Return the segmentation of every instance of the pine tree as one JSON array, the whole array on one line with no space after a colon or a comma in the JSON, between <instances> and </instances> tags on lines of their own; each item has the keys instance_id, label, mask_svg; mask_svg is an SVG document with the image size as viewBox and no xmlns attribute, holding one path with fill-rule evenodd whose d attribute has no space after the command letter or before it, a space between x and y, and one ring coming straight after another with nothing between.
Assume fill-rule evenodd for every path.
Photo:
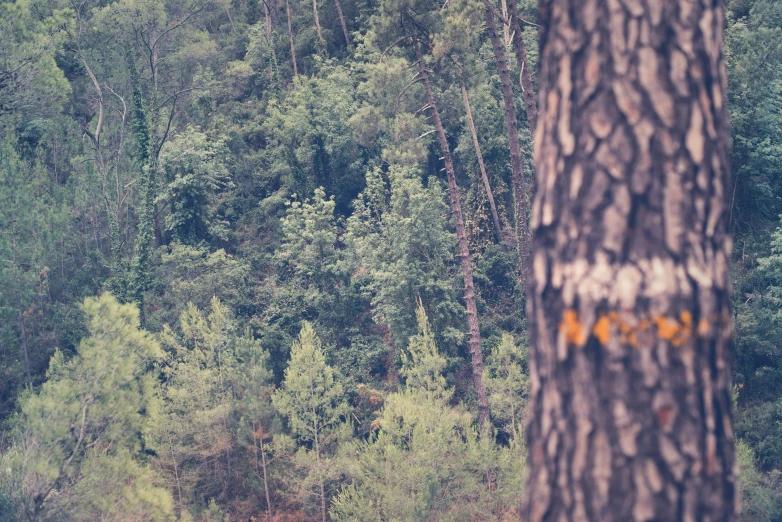
<instances>
[{"instance_id":1,"label":"pine tree","mask_svg":"<svg viewBox=\"0 0 782 522\"><path fill-rule=\"evenodd\" d=\"M152 472L144 463L143 450L153 414L157 408L155 375L150 371L152 363L162 357L160 347L149 334L139 329L138 310L132 305L121 305L108 293L99 297L85 300L82 308L87 317L89 335L82 340L74 357L68 361L60 350L53 356L47 375L47 381L37 393L32 393L23 398L17 426L18 457L15 463L22 482L22 494L25 515L33 520L62 516L70 520L126 520L129 516L154 520L168 520L172 515L172 498L166 490L157 486Z\"/></svg>"},{"instance_id":2,"label":"pine tree","mask_svg":"<svg viewBox=\"0 0 782 522\"><path fill-rule=\"evenodd\" d=\"M292 432L304 443L313 443L314 461L308 459L306 450L301 454L300 463L311 468L310 472L315 474L319 494L321 519L325 522L327 517L326 468L328 464L328 448L342 420L348 411L341 383L335 380L332 368L326 364L321 342L310 323L304 322L297 341L293 344L290 360L282 386L273 394L273 404L278 411L287 417Z\"/></svg>"}]
</instances>

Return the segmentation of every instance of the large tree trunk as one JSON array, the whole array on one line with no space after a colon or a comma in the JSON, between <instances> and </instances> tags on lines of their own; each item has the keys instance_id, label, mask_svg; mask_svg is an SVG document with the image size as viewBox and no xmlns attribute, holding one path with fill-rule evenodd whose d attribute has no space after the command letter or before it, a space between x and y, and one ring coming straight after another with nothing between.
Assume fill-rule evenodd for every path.
<instances>
[{"instance_id":1,"label":"large tree trunk","mask_svg":"<svg viewBox=\"0 0 782 522\"><path fill-rule=\"evenodd\" d=\"M470 335L470 349L472 362L473 382L475 387L478 405L480 425L489 429L489 410L487 394L483 379L483 360L476 300L468 242L461 207L451 154L436 102L416 34L412 27L412 23L408 23L415 49L419 72L424 84L430 109L441 149L447 175L449 197L454 219L459 249L460 263L464 281L464 297Z\"/></svg>"},{"instance_id":2,"label":"large tree trunk","mask_svg":"<svg viewBox=\"0 0 782 522\"><path fill-rule=\"evenodd\" d=\"M533 288L528 309L531 328L528 501L525 521L735 521L736 479L731 418L731 377L728 348L731 326L728 271L731 243L727 233L728 140L722 43L723 11L720 1L545 0L541 2L541 119L536 139L537 192L531 217L534 241Z\"/></svg>"},{"instance_id":3,"label":"large tree trunk","mask_svg":"<svg viewBox=\"0 0 782 522\"><path fill-rule=\"evenodd\" d=\"M532 81L531 69L528 62L526 54L526 48L522 36L522 22L517 7L516 0L506 0L509 18L511 24L513 47L515 52L516 60L520 73L520 81L527 119L532 136L534 137L537 126L537 108L534 89L534 85Z\"/></svg>"},{"instance_id":4,"label":"large tree trunk","mask_svg":"<svg viewBox=\"0 0 782 522\"><path fill-rule=\"evenodd\" d=\"M486 192L495 231L495 237L499 240L501 239L502 231L501 225L489 179L487 173L477 133L472 114L467 91L464 83L463 72L459 66L459 77L462 95L475 149L481 175Z\"/></svg>"},{"instance_id":5,"label":"large tree trunk","mask_svg":"<svg viewBox=\"0 0 782 522\"><path fill-rule=\"evenodd\" d=\"M494 53L503 96L505 119L509 142L509 149L511 158L512 184L515 205L514 217L518 247L520 278L526 294L528 290L530 276L529 263L529 236L527 224L527 195L517 123L515 101L504 47L500 38L497 33L493 7L488 0L483 0L487 27Z\"/></svg>"}]
</instances>

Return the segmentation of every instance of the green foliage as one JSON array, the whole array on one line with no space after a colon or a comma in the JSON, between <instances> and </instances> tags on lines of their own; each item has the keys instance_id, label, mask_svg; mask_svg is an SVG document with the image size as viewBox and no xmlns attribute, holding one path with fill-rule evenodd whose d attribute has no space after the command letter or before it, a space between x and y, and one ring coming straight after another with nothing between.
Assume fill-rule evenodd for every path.
<instances>
[{"instance_id":1,"label":"green foliage","mask_svg":"<svg viewBox=\"0 0 782 522\"><path fill-rule=\"evenodd\" d=\"M213 140L191 126L163 146L160 158L160 164L167 183L161 190L157 201L169 206L170 211L165 217L165 228L176 242L197 246L201 241L226 240L228 232L227 223L219 217L218 210L219 196L222 191L233 186L224 165L225 148L222 140Z\"/></svg>"},{"instance_id":2,"label":"green foliage","mask_svg":"<svg viewBox=\"0 0 782 522\"><path fill-rule=\"evenodd\" d=\"M337 233L334 213L335 203L334 198L328 199L322 187L315 190L312 200L307 199L303 202L294 201L290 203L285 216L282 221L283 241L276 257L281 266L282 273L294 280L303 288L313 288L320 292L344 279L344 268L341 261L341 253L336 249Z\"/></svg>"},{"instance_id":3,"label":"green foliage","mask_svg":"<svg viewBox=\"0 0 782 522\"><path fill-rule=\"evenodd\" d=\"M273 40L267 35L266 30L265 23L257 23L250 28L248 32L248 39L247 52L245 56L245 61L250 67L255 76L255 86L262 92L267 89L273 92L279 88L280 82L280 77L279 66L274 46Z\"/></svg>"},{"instance_id":4,"label":"green foliage","mask_svg":"<svg viewBox=\"0 0 782 522\"><path fill-rule=\"evenodd\" d=\"M8 394L18 391L23 383L31 386L46 367L53 348L46 346L50 332L42 313L50 311L49 292L52 252L68 231L66 209L62 205L61 191L48 189L45 174L41 168L24 161L7 140L0 143L0 222L7 224L0 229L0 286L3 290L0 294L0 342L4 347L4 359L10 371L0 396L0 404L12 400Z\"/></svg>"},{"instance_id":5,"label":"green foliage","mask_svg":"<svg viewBox=\"0 0 782 522\"><path fill-rule=\"evenodd\" d=\"M283 100L270 99L265 120L262 125L267 142L264 158L269 170L268 174L279 179L295 193L307 194L321 186L330 194L334 194L337 207L343 213L349 209L350 202L362 188L366 158L356 142L351 128L347 125L346 116L354 113L355 93L349 69L342 67L326 67L320 76L296 81Z\"/></svg>"},{"instance_id":6,"label":"green foliage","mask_svg":"<svg viewBox=\"0 0 782 522\"><path fill-rule=\"evenodd\" d=\"M290 361L282 385L272 396L274 407L286 417L292 433L297 437L300 445L293 459L295 464L304 474L300 485L302 492L311 492L319 488L316 494L323 505L328 503L328 495L326 491L326 482L338 477L339 471L333 458L334 444L346 431L342 422L349 410L341 383L335 380L333 370L326 363L320 340L311 324L304 321L298 340L293 344Z\"/></svg>"},{"instance_id":7,"label":"green foliage","mask_svg":"<svg viewBox=\"0 0 782 522\"><path fill-rule=\"evenodd\" d=\"M526 370L526 347L518 346L511 335L503 334L500 343L494 347L489 357L484 372L484 379L489 397L490 410L494 421L509 438L515 438L522 428L523 414L527 401L529 384Z\"/></svg>"},{"instance_id":8,"label":"green foliage","mask_svg":"<svg viewBox=\"0 0 782 522\"><path fill-rule=\"evenodd\" d=\"M71 21L68 9L47 9L37 2L18 0L0 4L0 61L3 65L0 74L0 137L4 137L4 124L9 116L26 114L22 126L46 126L45 120L56 114L62 107L70 93L70 85L55 61L56 52L64 37L63 27Z\"/></svg>"},{"instance_id":9,"label":"green foliage","mask_svg":"<svg viewBox=\"0 0 782 522\"><path fill-rule=\"evenodd\" d=\"M402 366L400 373L405 379L406 388L419 390L429 398L441 400L448 400L449 394L446 388L446 381L443 375L447 362L445 358L439 354L422 302L419 300L416 312L418 327L418 335L411 337L406 351L401 352Z\"/></svg>"},{"instance_id":10,"label":"green foliage","mask_svg":"<svg viewBox=\"0 0 782 522\"><path fill-rule=\"evenodd\" d=\"M209 309L212 297L216 296L232 310L243 311L248 307L251 293L250 282L250 267L243 261L222 250L211 252L204 248L193 247L174 243L169 248L161 249L161 256L154 273L154 279L156 283L147 299L150 308L154 310L148 317L148 328L159 331L165 323L175 324L190 301L199 309Z\"/></svg>"},{"instance_id":11,"label":"green foliage","mask_svg":"<svg viewBox=\"0 0 782 522\"><path fill-rule=\"evenodd\" d=\"M321 342L310 323L304 322L298 339L291 348L291 356L282 387L275 392L273 399L274 407L287 417L292 432L304 442L313 442L318 438L323 439L326 433L334 428L347 413L342 384L335 380L332 368L326 364Z\"/></svg>"},{"instance_id":12,"label":"green foliage","mask_svg":"<svg viewBox=\"0 0 782 522\"><path fill-rule=\"evenodd\" d=\"M371 294L373 310L377 321L388 326L396 343L401 346L415 333L416 318L413 312L419 298L431 308L430 313L437 334L450 345L461 340L461 325L458 321L463 313L454 286L454 257L455 237L447 222L448 211L444 199L445 195L438 181L430 179L426 188L413 170L393 167L389 173L390 191L387 191L380 169L367 172L367 188L356 201L354 213L348 220L348 241L356 256L359 268L354 278L366 280L365 286Z\"/></svg>"},{"instance_id":13,"label":"green foliage","mask_svg":"<svg viewBox=\"0 0 782 522\"><path fill-rule=\"evenodd\" d=\"M498 519L504 514L510 514L518 503L522 489L523 446L515 442L508 448L497 447L488 437L481 439L470 415L448 405L451 390L445 389L442 373L444 360L437 352L422 307L418 307L419 335L412 338L408 349L411 355L402 371L408 375L404 390L388 396L376 422L379 431L366 442L358 442L356 461L351 470L352 484L345 487L333 501L330 513L335 520L387 521L396 520L430 520L434 515L439 520L471 520ZM489 488L485 480L495 472L497 477L496 488Z\"/></svg>"},{"instance_id":14,"label":"green foliage","mask_svg":"<svg viewBox=\"0 0 782 522\"><path fill-rule=\"evenodd\" d=\"M275 323L285 327L289 333L303 319L315 320L327 344L326 351L335 367L346 378L345 386L372 381L375 369L381 365L386 350L372 330L374 326L367 311L368 299L359 285L350 280L350 254L344 247L344 238L335 215L336 202L333 198L327 199L323 189L317 189L311 199L290 202L282 222L282 243L273 256L277 270L276 285L269 288L271 294L266 314L275 317ZM282 353L287 346L278 346L278 353ZM268 326L264 325L264 330L274 332ZM340 350L333 349L336 344Z\"/></svg>"},{"instance_id":15,"label":"green foliage","mask_svg":"<svg viewBox=\"0 0 782 522\"><path fill-rule=\"evenodd\" d=\"M754 225L774 220L782 210L782 196L779 175L782 170L782 144L778 130L782 124L782 6L776 1L758 0L751 3L748 11L738 13L738 17L730 19L725 39L729 85L728 91L733 143L731 159L735 181L734 208L732 218L737 229L742 232L751 232Z\"/></svg>"},{"instance_id":16,"label":"green foliage","mask_svg":"<svg viewBox=\"0 0 782 522\"><path fill-rule=\"evenodd\" d=\"M748 522L770 522L778 519L782 508L782 487L780 483L780 472L776 470L767 476L765 476L757 470L755 463L755 455L750 446L742 441L738 441L736 448L736 457L739 468L739 478L738 482L742 506L741 520Z\"/></svg>"},{"instance_id":17,"label":"green foliage","mask_svg":"<svg viewBox=\"0 0 782 522\"><path fill-rule=\"evenodd\" d=\"M266 368L268 356L248 331L238 333L229 309L213 296L207 316L191 303L180 316L179 327L175 330L166 325L160 335L166 356L161 367L164 383L162 392L163 404L151 430L153 440L150 444L158 456L155 464L166 478L181 510L189 505L193 513L208 520L221 520L224 515L215 501L227 502L237 495L241 483L256 485L262 478L259 460L259 437L270 437L276 424L271 406L270 372ZM212 499L208 505L201 505L201 499ZM231 492L226 490L226 485L231 485Z\"/></svg>"},{"instance_id":18,"label":"green foliage","mask_svg":"<svg viewBox=\"0 0 782 522\"><path fill-rule=\"evenodd\" d=\"M119 520L127 514L136 513L139 519L166 520L172 516L172 501L168 491L157 486L151 471L144 464L143 455L152 417L158 406L154 374L150 373L151 364L162 356L160 347L148 333L139 330L138 310L130 305L121 305L109 294L85 300L83 308L88 320L89 335L80 343L76 355L68 361L60 350L53 356L45 382L39 392L26 395L21 401L19 417L16 421L17 455L11 466L20 477L19 484L26 514L33 517L64 517L70 520Z\"/></svg>"},{"instance_id":19,"label":"green foliage","mask_svg":"<svg viewBox=\"0 0 782 522\"><path fill-rule=\"evenodd\" d=\"M180 318L179 335L166 326L161 334L161 340L169 356L163 369L166 381L163 391L164 404L161 417L156 423L154 433L157 453L162 457L162 464L175 475L168 480L175 482L177 498L180 504L189 497L212 497L219 494L223 481L228 480L227 472L233 440L232 421L234 392L232 386L236 371L232 325L225 307L216 297L212 300L210 313L206 317L191 303Z\"/></svg>"}]
</instances>

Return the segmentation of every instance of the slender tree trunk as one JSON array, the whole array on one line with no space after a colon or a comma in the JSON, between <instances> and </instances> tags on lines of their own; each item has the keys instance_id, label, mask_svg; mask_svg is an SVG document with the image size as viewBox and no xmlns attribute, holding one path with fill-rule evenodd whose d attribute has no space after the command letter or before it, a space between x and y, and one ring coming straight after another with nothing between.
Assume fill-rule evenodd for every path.
<instances>
[{"instance_id":1,"label":"slender tree trunk","mask_svg":"<svg viewBox=\"0 0 782 522\"><path fill-rule=\"evenodd\" d=\"M173 465L175 473L175 478L177 487L178 495L179 506L181 511L183 505L182 498L182 494L180 480L178 473L178 468L175 455L174 454L173 445L170 434L169 432L168 436Z\"/></svg>"},{"instance_id":2,"label":"slender tree trunk","mask_svg":"<svg viewBox=\"0 0 782 522\"><path fill-rule=\"evenodd\" d=\"M232 32L236 33L236 28L231 14L229 9L229 5L228 4L224 4L224 9L229 20L232 30Z\"/></svg>"},{"instance_id":3,"label":"slender tree trunk","mask_svg":"<svg viewBox=\"0 0 782 522\"><path fill-rule=\"evenodd\" d=\"M503 29L504 43L505 47L509 47L511 45L513 36L511 34L511 27L510 23L503 23ZM501 0L501 4L502 14L508 21L509 18L508 13L507 0Z\"/></svg>"},{"instance_id":4,"label":"slender tree trunk","mask_svg":"<svg viewBox=\"0 0 782 522\"><path fill-rule=\"evenodd\" d=\"M512 188L514 196L515 208L514 212L516 233L518 245L519 265L520 275L525 294L528 293L530 275L529 264L529 237L527 223L527 193L517 123L515 101L503 44L497 33L493 10L488 0L483 0L487 27L494 53L503 96L505 120L508 133L512 175Z\"/></svg>"},{"instance_id":5,"label":"slender tree trunk","mask_svg":"<svg viewBox=\"0 0 782 522\"><path fill-rule=\"evenodd\" d=\"M271 521L272 519L272 507L270 499L270 495L268 483L267 471L267 467L265 457L265 450L264 446L263 437L264 433L261 430L261 435L259 439L261 454L261 459L263 475L265 494L267 505L267 512L268 520ZM260 429L262 430L262 424Z\"/></svg>"},{"instance_id":6,"label":"slender tree trunk","mask_svg":"<svg viewBox=\"0 0 782 522\"><path fill-rule=\"evenodd\" d=\"M267 35L266 37L267 43L271 52L272 62L271 66L272 68L271 75L273 76L272 80L276 88L281 91L282 89L282 82L279 70L279 65L273 40L272 39L272 21L268 14L268 7L266 7L267 11L266 25L267 29ZM267 6L266 2L264 5Z\"/></svg>"},{"instance_id":7,"label":"slender tree trunk","mask_svg":"<svg viewBox=\"0 0 782 522\"><path fill-rule=\"evenodd\" d=\"M323 474L321 455L319 445L317 414L313 409L313 416L315 420L314 427L315 427L314 434L314 441L318 466L318 475L321 500L321 508L322 522L326 522L326 505L325 488Z\"/></svg>"},{"instance_id":8,"label":"slender tree trunk","mask_svg":"<svg viewBox=\"0 0 782 522\"><path fill-rule=\"evenodd\" d=\"M17 301L18 319L20 330L21 343L22 345L27 383L28 388L32 389L31 367L30 362L26 328L24 317L24 307L22 303L19 286L18 271L14 270L15 277L14 278L16 299ZM17 255L18 247L17 236L16 219L13 217L12 224L13 251L12 262L14 269L18 268L17 259Z\"/></svg>"},{"instance_id":9,"label":"slender tree trunk","mask_svg":"<svg viewBox=\"0 0 782 522\"><path fill-rule=\"evenodd\" d=\"M534 86L532 79L531 68L529 65L526 54L526 48L522 36L522 22L517 7L516 0L505 0L507 4L509 19L511 23L513 46L515 52L516 60L520 73L520 83L528 122L531 133L534 139L537 126L537 107Z\"/></svg>"},{"instance_id":10,"label":"slender tree trunk","mask_svg":"<svg viewBox=\"0 0 782 522\"><path fill-rule=\"evenodd\" d=\"M291 52L291 56L293 64L294 77L298 76L297 64L293 34L292 33L291 14L289 4L289 0L285 0L286 13L287 17L288 29L290 45Z\"/></svg>"},{"instance_id":11,"label":"slender tree trunk","mask_svg":"<svg viewBox=\"0 0 782 522\"><path fill-rule=\"evenodd\" d=\"M335 3L343 32L346 40L347 47L350 48L351 44L350 36L347 28L340 1L339 0L335 0Z\"/></svg>"},{"instance_id":12,"label":"slender tree trunk","mask_svg":"<svg viewBox=\"0 0 782 522\"><path fill-rule=\"evenodd\" d=\"M24 314L20 307L18 310L18 318L19 324L24 358L27 383L28 387L32 388L31 368L30 363L25 321Z\"/></svg>"},{"instance_id":13,"label":"slender tree trunk","mask_svg":"<svg viewBox=\"0 0 782 522\"><path fill-rule=\"evenodd\" d=\"M502 229L486 169L472 114L467 91L464 82L461 67L459 67L459 75L460 83L465 109L469 124L478 161L482 179L487 195L495 231L495 236L498 241L501 240Z\"/></svg>"},{"instance_id":14,"label":"slender tree trunk","mask_svg":"<svg viewBox=\"0 0 782 522\"><path fill-rule=\"evenodd\" d=\"M721 2L665 0L647 2L580 0L545 0L541 2L541 119L536 140L537 192L531 217L534 239L534 282L529 301L531 403L527 432L529 452L527 521L735 521L737 494L731 410L729 267L731 242L727 232L728 144L724 57L721 43L724 18Z\"/></svg>"},{"instance_id":15,"label":"slender tree trunk","mask_svg":"<svg viewBox=\"0 0 782 522\"><path fill-rule=\"evenodd\" d=\"M262 0L264 6L265 22L267 41L271 41L272 33L272 22L271 15L268 3L266 3L270 0Z\"/></svg>"},{"instance_id":16,"label":"slender tree trunk","mask_svg":"<svg viewBox=\"0 0 782 522\"><path fill-rule=\"evenodd\" d=\"M313 0L313 5L314 19L316 27L317 34L320 41L323 42L324 40L322 33L321 27L319 23L319 17L318 13L317 0Z\"/></svg>"},{"instance_id":17,"label":"slender tree trunk","mask_svg":"<svg viewBox=\"0 0 782 522\"><path fill-rule=\"evenodd\" d=\"M460 263L464 280L464 294L470 337L470 349L472 362L473 380L478 402L479 422L482 427L489 429L489 409L486 389L483 380L483 360L476 300L468 242L464 224L451 154L443 126L439 114L430 81L424 64L423 57L412 23L408 21L408 25L415 49L418 64L419 74L423 81L442 153L448 180L448 189L454 220L459 248Z\"/></svg>"}]
</instances>

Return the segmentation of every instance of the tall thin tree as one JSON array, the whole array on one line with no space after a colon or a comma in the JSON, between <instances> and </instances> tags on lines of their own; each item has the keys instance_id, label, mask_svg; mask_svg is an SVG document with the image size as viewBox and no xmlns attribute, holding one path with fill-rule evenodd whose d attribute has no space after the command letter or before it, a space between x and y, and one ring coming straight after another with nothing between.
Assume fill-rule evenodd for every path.
<instances>
[{"instance_id":1,"label":"tall thin tree","mask_svg":"<svg viewBox=\"0 0 782 522\"><path fill-rule=\"evenodd\" d=\"M512 33L512 42L520 77L520 81L527 119L531 133L534 137L537 125L537 107L531 68L528 62L526 48L523 38L522 23L529 23L521 20L518 10L516 0L505 0L507 3L507 10Z\"/></svg>"},{"instance_id":2,"label":"tall thin tree","mask_svg":"<svg viewBox=\"0 0 782 522\"><path fill-rule=\"evenodd\" d=\"M531 216L534 244L534 279L528 312L531 325L528 500L525 521L569 521L734 520L737 494L731 410L729 275L730 239L727 232L728 140L722 37L724 18L722 2L710 0L602 1L594 0L542 0L541 9L540 124L536 139L537 192Z\"/></svg>"},{"instance_id":3,"label":"tall thin tree","mask_svg":"<svg viewBox=\"0 0 782 522\"><path fill-rule=\"evenodd\" d=\"M483 0L486 25L494 53L503 99L505 120L509 143L509 150L511 158L511 179L515 205L514 210L515 226L518 245L519 266L521 281L526 293L529 279L529 254L530 250L527 220L527 201L528 197L522 159L514 95L505 53L505 49L496 29L495 10L489 0Z\"/></svg>"},{"instance_id":4,"label":"tall thin tree","mask_svg":"<svg viewBox=\"0 0 782 522\"><path fill-rule=\"evenodd\" d=\"M291 57L293 66L294 77L298 76L298 72L294 41L292 30L292 26L291 13L289 4L289 0L285 0L286 13L287 19L289 40L290 44Z\"/></svg>"},{"instance_id":5,"label":"tall thin tree","mask_svg":"<svg viewBox=\"0 0 782 522\"><path fill-rule=\"evenodd\" d=\"M415 52L419 75L424 85L428 102L442 154L448 181L449 198L453 214L459 248L459 255L464 284L463 291L470 335L470 349L472 362L473 380L478 401L479 423L487 428L489 420L489 410L487 393L483 380L483 358L477 309L470 254L452 158L444 128L441 120L423 56L414 20L409 13L405 13L407 27Z\"/></svg>"},{"instance_id":6,"label":"tall thin tree","mask_svg":"<svg viewBox=\"0 0 782 522\"><path fill-rule=\"evenodd\" d=\"M483 184L486 192L492 218L496 239L499 241L502 235L502 229L493 194L488 176L473 117L467 90L465 84L463 71L461 66L457 63L457 67L461 90L467 118L471 133Z\"/></svg>"},{"instance_id":7,"label":"tall thin tree","mask_svg":"<svg viewBox=\"0 0 782 522\"><path fill-rule=\"evenodd\" d=\"M341 4L339 0L335 0L335 6L336 6L342 29L346 42L347 47L350 48L351 44L351 39L347 27Z\"/></svg>"}]
</instances>

